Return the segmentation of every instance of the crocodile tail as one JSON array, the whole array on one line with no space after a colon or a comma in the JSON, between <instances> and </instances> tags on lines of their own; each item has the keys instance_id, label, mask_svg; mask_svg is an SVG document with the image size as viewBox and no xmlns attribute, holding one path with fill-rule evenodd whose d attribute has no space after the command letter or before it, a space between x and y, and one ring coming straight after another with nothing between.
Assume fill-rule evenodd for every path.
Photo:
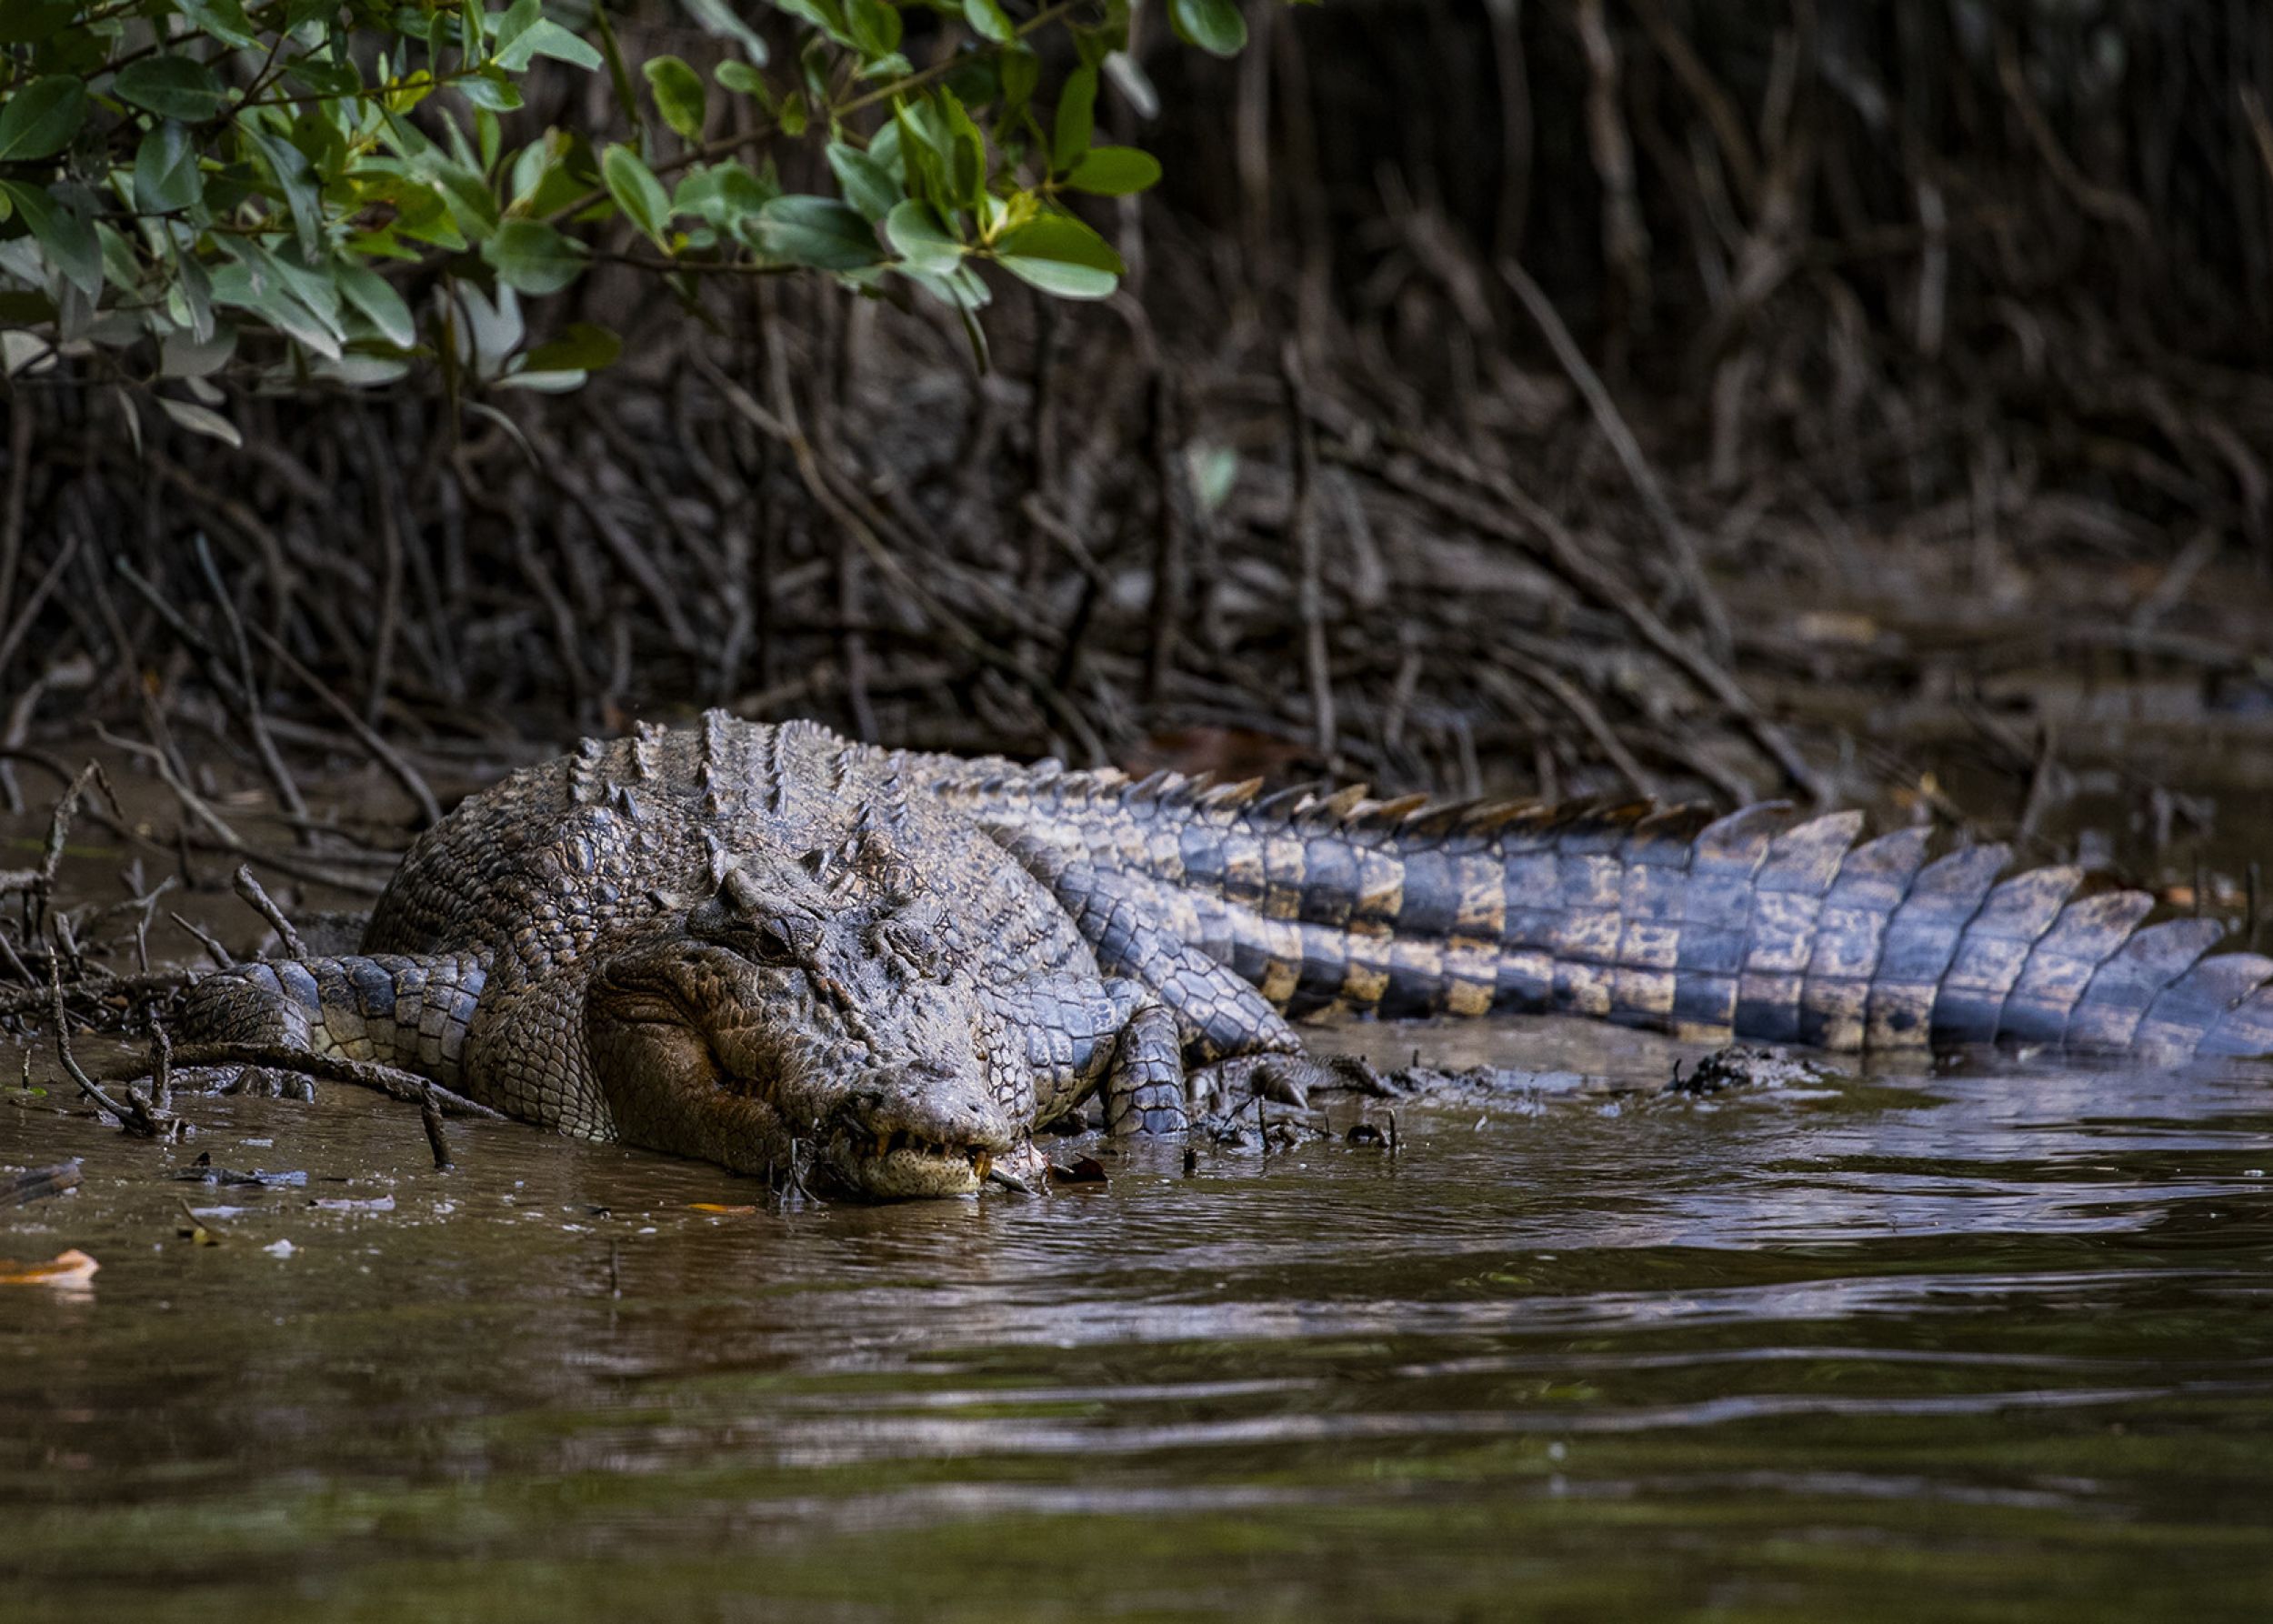
<instances>
[{"instance_id":1,"label":"crocodile tail","mask_svg":"<svg viewBox=\"0 0 2273 1624\"><path fill-rule=\"evenodd\" d=\"M246 963L205 977L190 989L169 1031L179 1042L257 1045L393 1065L452 1087L460 1080L466 1040L486 979L482 963L472 955L420 956L379 954Z\"/></svg>"},{"instance_id":2,"label":"crocodile tail","mask_svg":"<svg viewBox=\"0 0 2273 1624\"><path fill-rule=\"evenodd\" d=\"M2251 953L2212 953L2225 929L2203 918L2146 924L2154 898L2062 865L2005 877L2009 848L1978 845L1929 860L1928 831L1911 827L1864 840L1859 812L1804 817L1785 803L1764 803L1719 818L1695 807L1371 801L1361 789L1258 796L1256 786L1045 770L967 783L962 794L981 816L1081 846L1098 865L1140 877L1183 932L1296 1014L1332 1007L1394 1015L1527 1010L1577 1013L1695 1035L1731 1035L1839 1049L2014 1040L2091 1049L2230 1056L2273 1054L2273 961Z\"/></svg>"}]
</instances>

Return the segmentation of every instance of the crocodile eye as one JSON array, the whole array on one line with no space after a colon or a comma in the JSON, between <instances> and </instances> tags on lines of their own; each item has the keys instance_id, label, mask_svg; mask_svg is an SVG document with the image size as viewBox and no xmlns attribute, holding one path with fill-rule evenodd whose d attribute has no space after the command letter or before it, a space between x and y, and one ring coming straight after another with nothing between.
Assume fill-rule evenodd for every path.
<instances>
[{"instance_id":1,"label":"crocodile eye","mask_svg":"<svg viewBox=\"0 0 2273 1624\"><path fill-rule=\"evenodd\" d=\"M756 957L764 963L777 965L789 963L797 959L799 945L798 934L786 920L776 917L759 920L752 927L750 935Z\"/></svg>"}]
</instances>

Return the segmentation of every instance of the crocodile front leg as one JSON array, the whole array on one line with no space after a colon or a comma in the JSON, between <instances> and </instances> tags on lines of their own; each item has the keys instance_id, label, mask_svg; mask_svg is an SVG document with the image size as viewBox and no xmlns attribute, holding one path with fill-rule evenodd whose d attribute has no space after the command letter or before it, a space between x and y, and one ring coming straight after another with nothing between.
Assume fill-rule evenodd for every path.
<instances>
[{"instance_id":1,"label":"crocodile front leg","mask_svg":"<svg viewBox=\"0 0 2273 1624\"><path fill-rule=\"evenodd\" d=\"M1063 1118L1101 1090L1108 1129L1115 1133L1177 1134L1188 1126L1183 1035L1176 1017L1146 986L1131 977L1050 975L1026 977L994 1004L1008 1039L1021 1048L1034 1089L1034 1119L1037 1128Z\"/></svg>"},{"instance_id":2,"label":"crocodile front leg","mask_svg":"<svg viewBox=\"0 0 2273 1624\"><path fill-rule=\"evenodd\" d=\"M261 1045L395 1066L454 1088L462 1081L466 1039L486 978L481 959L469 954L362 955L247 963L206 977L191 989L170 1030L177 1042Z\"/></svg>"},{"instance_id":3,"label":"crocodile front leg","mask_svg":"<svg viewBox=\"0 0 2273 1624\"><path fill-rule=\"evenodd\" d=\"M1302 1043L1278 1010L1250 983L1167 927L1140 877L1107 870L1025 834L996 832L1006 849L1048 888L1090 946L1106 977L1131 979L1149 991L1175 1018L1186 1062L1196 1067L1242 1055L1300 1055Z\"/></svg>"}]
</instances>

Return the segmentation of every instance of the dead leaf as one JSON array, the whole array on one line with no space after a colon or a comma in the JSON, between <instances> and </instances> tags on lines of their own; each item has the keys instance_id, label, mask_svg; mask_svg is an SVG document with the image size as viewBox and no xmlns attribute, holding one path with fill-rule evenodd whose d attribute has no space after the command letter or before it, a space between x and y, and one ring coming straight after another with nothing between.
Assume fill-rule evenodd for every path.
<instances>
[{"instance_id":1,"label":"dead leaf","mask_svg":"<svg viewBox=\"0 0 2273 1624\"><path fill-rule=\"evenodd\" d=\"M689 1210L715 1215L734 1216L756 1214L757 1208L755 1205L731 1205L706 1202L689 1203Z\"/></svg>"},{"instance_id":2,"label":"dead leaf","mask_svg":"<svg viewBox=\"0 0 2273 1624\"><path fill-rule=\"evenodd\" d=\"M94 1258L74 1248L45 1263L21 1263L0 1258L0 1285L41 1285L73 1289L85 1289L100 1266Z\"/></svg>"}]
</instances>

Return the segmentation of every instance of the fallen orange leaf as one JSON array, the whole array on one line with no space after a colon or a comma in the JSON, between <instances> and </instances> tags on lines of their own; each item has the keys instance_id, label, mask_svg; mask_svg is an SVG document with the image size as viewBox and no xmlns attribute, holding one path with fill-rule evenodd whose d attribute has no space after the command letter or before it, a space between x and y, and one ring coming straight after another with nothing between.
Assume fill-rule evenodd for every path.
<instances>
[{"instance_id":1,"label":"fallen orange leaf","mask_svg":"<svg viewBox=\"0 0 2273 1624\"><path fill-rule=\"evenodd\" d=\"M100 1266L94 1258L76 1248L71 1248L47 1262L27 1264L0 1258L0 1285L34 1285L80 1287L86 1285Z\"/></svg>"},{"instance_id":2,"label":"fallen orange leaf","mask_svg":"<svg viewBox=\"0 0 2273 1624\"><path fill-rule=\"evenodd\" d=\"M758 1210L755 1205L726 1205L706 1202L690 1203L690 1210L716 1215L753 1215Z\"/></svg>"}]
</instances>

